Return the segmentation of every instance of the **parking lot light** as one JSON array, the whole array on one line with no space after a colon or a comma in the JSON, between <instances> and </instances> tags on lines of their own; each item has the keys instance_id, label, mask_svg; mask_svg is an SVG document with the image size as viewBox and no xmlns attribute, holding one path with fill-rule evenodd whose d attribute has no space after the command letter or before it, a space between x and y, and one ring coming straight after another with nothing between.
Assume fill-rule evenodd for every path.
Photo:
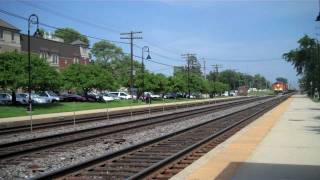
<instances>
[{"instance_id":1,"label":"parking lot light","mask_svg":"<svg viewBox=\"0 0 320 180\"><path fill-rule=\"evenodd\" d=\"M143 100L145 100L144 93L144 52L147 52L148 54L146 60L152 59L151 58L149 48L148 46L144 46L143 48L142 46L142 57L141 55L142 61L142 94Z\"/></svg>"}]
</instances>

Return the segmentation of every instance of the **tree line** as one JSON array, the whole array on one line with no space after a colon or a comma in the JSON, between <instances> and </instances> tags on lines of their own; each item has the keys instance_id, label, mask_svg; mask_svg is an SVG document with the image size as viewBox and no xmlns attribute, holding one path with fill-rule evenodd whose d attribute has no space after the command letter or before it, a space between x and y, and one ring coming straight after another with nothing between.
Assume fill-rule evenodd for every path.
<instances>
[{"instance_id":1,"label":"tree line","mask_svg":"<svg viewBox=\"0 0 320 180\"><path fill-rule=\"evenodd\" d=\"M117 90L121 87L129 87L130 69L130 57L124 53L121 48L107 41L103 40L93 44L91 52L94 58L93 62L87 65L79 64L72 64L59 72L36 54L32 54L31 58L32 66L32 90L37 91L53 90L54 91L71 91L85 94L93 90L98 90L102 91L106 90L113 91ZM225 70L219 73L210 71L208 75L204 77L200 64L195 56L190 59L192 65L189 69L183 66L175 66L173 75L169 76L159 73L153 73L148 70L142 71L142 64L137 60L134 61L134 67L136 74L134 77L134 83L138 96L144 91L150 91L156 93L177 92L182 93L186 93L190 87L191 92L200 93L205 93L213 95L222 93L229 90L234 90L243 85L260 89L270 88L270 82L266 78L259 74L254 75L254 76L232 70ZM13 96L18 89L27 90L28 84L28 61L26 53L18 52L7 52L0 54L0 89L12 92ZM67 42L71 42L78 39L86 39L78 32L70 28L66 28L61 30L56 30L55 34ZM89 43L88 38L84 42ZM188 73L189 75L189 84L188 81Z\"/></svg>"}]
</instances>

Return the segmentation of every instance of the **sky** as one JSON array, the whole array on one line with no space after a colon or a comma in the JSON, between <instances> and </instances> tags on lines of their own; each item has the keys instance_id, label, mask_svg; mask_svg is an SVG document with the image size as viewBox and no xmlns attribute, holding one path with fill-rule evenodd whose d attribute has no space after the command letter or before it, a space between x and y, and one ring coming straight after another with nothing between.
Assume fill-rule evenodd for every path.
<instances>
[{"instance_id":1,"label":"sky","mask_svg":"<svg viewBox=\"0 0 320 180\"><path fill-rule=\"evenodd\" d=\"M308 35L314 38L320 33L320 24L314 21L319 12L319 0L253 0L189 1L167 0L131 1L127 0L113 1L88 1L84 0L74 1L64 1L60 0L52 1L39 0L31 1L0 0L0 9L25 17L34 13L38 15L40 23L56 27L71 27L86 35L114 41L129 42L125 39L120 39L120 33L132 31L142 31L142 34L136 34L144 39L133 40L139 46L149 46L152 60L167 65L162 65L146 61L146 67L151 71L168 75L172 74L173 66L185 65L186 61L180 55L187 53L194 53L203 65L206 60L206 73L213 69L211 65L218 64L222 66L221 70L230 69L253 75L258 73L266 77L269 81L274 82L276 77L286 77L291 84L297 87L298 78L292 65L281 58L283 54L298 47L297 41L304 35ZM27 33L27 22L18 18L6 15L0 12L0 18L21 29L22 33ZM129 44L115 44L123 48L124 52L129 53ZM141 56L141 49L135 46L134 55ZM89 38L91 46L97 39ZM48 31L55 31L47 27L41 27Z\"/></svg>"}]
</instances>

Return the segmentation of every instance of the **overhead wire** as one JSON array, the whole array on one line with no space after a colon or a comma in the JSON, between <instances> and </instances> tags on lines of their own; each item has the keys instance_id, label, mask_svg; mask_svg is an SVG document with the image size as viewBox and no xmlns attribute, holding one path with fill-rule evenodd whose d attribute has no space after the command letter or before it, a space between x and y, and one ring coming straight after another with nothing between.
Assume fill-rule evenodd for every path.
<instances>
[{"instance_id":1,"label":"overhead wire","mask_svg":"<svg viewBox=\"0 0 320 180\"><path fill-rule=\"evenodd\" d=\"M95 26L97 28L111 32L115 33L119 33L121 32L112 28L108 27L98 24L92 23L94 22L87 21L83 19L75 18L67 15L55 10L51 9L47 7L41 6L39 4L35 4L29 1L23 1L19 0L17 1L28 6L39 9L39 10L43 10L43 11L51 13L57 16L59 16L63 18L68 19L75 22L81 23L85 25Z\"/></svg>"},{"instance_id":2,"label":"overhead wire","mask_svg":"<svg viewBox=\"0 0 320 180\"><path fill-rule=\"evenodd\" d=\"M81 34L84 36L91 39L102 40L103 40L114 43L123 44L131 44L127 42L126 42L111 40L103 38L93 36L84 34ZM2 9L0 9L0 13L1 13L14 17L27 21L28 21L28 18L26 18L22 16L18 15L14 13L9 12ZM43 24L40 20L39 23L39 25L53 29L58 30L63 29L61 28L54 26L44 23Z\"/></svg>"}]
</instances>

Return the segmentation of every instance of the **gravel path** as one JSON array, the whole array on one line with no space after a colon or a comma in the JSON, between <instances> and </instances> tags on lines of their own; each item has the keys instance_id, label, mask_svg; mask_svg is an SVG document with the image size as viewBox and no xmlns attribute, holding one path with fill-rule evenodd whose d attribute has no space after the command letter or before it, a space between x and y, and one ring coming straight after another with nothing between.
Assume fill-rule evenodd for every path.
<instances>
[{"instance_id":1,"label":"gravel path","mask_svg":"<svg viewBox=\"0 0 320 180\"><path fill-rule=\"evenodd\" d=\"M56 154L50 154L44 157L35 158L29 161L20 162L13 166L1 167L0 175L0 179L23 179L32 177L41 174L41 173L51 171L63 167L67 166L92 158L108 153L116 151L132 145L136 144L162 136L191 126L211 120L212 118L216 118L235 111L241 110L257 105L258 101L247 105L239 106L218 112L205 115L179 122L167 124L143 131L137 132L133 131L129 132L125 135L117 136L111 136L108 141L101 142L88 146L78 148L70 150Z\"/></svg>"}]
</instances>

